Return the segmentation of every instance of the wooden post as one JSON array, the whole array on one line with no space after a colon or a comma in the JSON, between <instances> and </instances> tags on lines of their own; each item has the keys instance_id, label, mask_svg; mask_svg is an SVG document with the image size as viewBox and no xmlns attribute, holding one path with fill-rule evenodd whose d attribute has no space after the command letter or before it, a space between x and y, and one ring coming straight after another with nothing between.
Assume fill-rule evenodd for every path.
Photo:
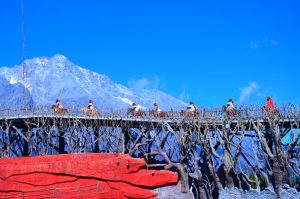
<instances>
[{"instance_id":1,"label":"wooden post","mask_svg":"<svg viewBox=\"0 0 300 199\"><path fill-rule=\"evenodd\" d=\"M65 141L64 137L65 133L64 129L61 128L64 128L60 126L59 128L58 126L59 133L58 131L59 135L59 154L63 154L66 153L65 150Z\"/></svg>"},{"instance_id":2,"label":"wooden post","mask_svg":"<svg viewBox=\"0 0 300 199\"><path fill-rule=\"evenodd\" d=\"M128 146L130 143L129 144L130 140L130 135L129 128L125 127L124 128L123 126L122 131L124 137L123 152L124 154L128 154L129 153L129 149Z\"/></svg>"},{"instance_id":3,"label":"wooden post","mask_svg":"<svg viewBox=\"0 0 300 199\"><path fill-rule=\"evenodd\" d=\"M99 137L99 127L96 127L94 131L95 140L97 140L96 142L95 141L95 146L93 150L93 152L98 153L100 152L99 145L99 140L96 139L100 138Z\"/></svg>"},{"instance_id":4,"label":"wooden post","mask_svg":"<svg viewBox=\"0 0 300 199\"><path fill-rule=\"evenodd\" d=\"M29 156L30 152L29 154L29 143L31 142L30 140L29 131L30 133L30 128L26 122L25 121L25 125L22 127L21 127L23 132L21 133L23 134L25 139L22 140L24 141L23 148L23 156Z\"/></svg>"},{"instance_id":5,"label":"wooden post","mask_svg":"<svg viewBox=\"0 0 300 199\"><path fill-rule=\"evenodd\" d=\"M23 148L23 156L29 156L29 142L28 144L27 140L22 140L24 141ZM24 136L28 138L27 139L29 138L29 133L30 132L26 131L22 134L26 135Z\"/></svg>"}]
</instances>

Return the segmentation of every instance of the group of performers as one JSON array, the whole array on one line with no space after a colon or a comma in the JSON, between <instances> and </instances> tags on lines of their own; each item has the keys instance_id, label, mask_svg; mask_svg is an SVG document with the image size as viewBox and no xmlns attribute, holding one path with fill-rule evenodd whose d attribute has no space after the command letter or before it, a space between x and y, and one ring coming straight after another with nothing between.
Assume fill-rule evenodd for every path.
<instances>
[{"instance_id":1,"label":"group of performers","mask_svg":"<svg viewBox=\"0 0 300 199\"><path fill-rule=\"evenodd\" d=\"M238 112L235 109L234 103L232 99L228 99L227 105L223 107L223 111L228 113L230 115L234 115ZM82 112L87 113L97 113L94 107L94 103L92 99L88 101L88 106L81 109ZM195 115L198 111L196 107L195 106L194 102L191 101L185 111L187 115ZM268 112L275 110L275 106L271 98L267 97L265 106L262 108ZM132 104L132 108L129 109L129 112L133 115L141 115L139 114L141 111L141 107L138 103L134 102ZM53 107L55 112L58 113L63 113L66 111L65 110L60 99L56 99L56 105L52 106ZM159 105L155 102L153 106L152 112L153 111L155 116L161 116L163 112Z\"/></svg>"}]
</instances>

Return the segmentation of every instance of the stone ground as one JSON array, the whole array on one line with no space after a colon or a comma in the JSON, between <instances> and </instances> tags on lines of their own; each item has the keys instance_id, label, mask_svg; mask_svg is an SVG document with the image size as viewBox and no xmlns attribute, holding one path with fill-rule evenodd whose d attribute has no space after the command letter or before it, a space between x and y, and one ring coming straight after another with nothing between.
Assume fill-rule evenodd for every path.
<instances>
[{"instance_id":1,"label":"stone ground","mask_svg":"<svg viewBox=\"0 0 300 199\"><path fill-rule=\"evenodd\" d=\"M260 192L254 191L256 190L244 191L236 188L230 189L225 188L225 189L220 192L220 194L219 199L300 199L300 192L299 192L294 188L289 187L288 185L284 185L281 192L281 196L279 197L271 190L270 189L266 189ZM177 185L173 186L167 186L159 188L154 189L151 191L159 195L155 198L160 199L194 199L193 194L189 193L181 193L180 190L180 181Z\"/></svg>"},{"instance_id":2,"label":"stone ground","mask_svg":"<svg viewBox=\"0 0 300 199\"><path fill-rule=\"evenodd\" d=\"M254 191L256 190L246 191L240 190L236 188L230 189L225 188L225 189L220 192L220 194L219 199L266 199L300 199L300 192L299 192L294 188L289 187L288 185L283 185L281 193L279 198L272 190L268 189L266 189L260 192Z\"/></svg>"},{"instance_id":3,"label":"stone ground","mask_svg":"<svg viewBox=\"0 0 300 199\"><path fill-rule=\"evenodd\" d=\"M190 193L181 193L180 182L177 185L173 186L167 186L154 189L151 191L157 194L156 199L194 199L193 194L189 192Z\"/></svg>"}]
</instances>

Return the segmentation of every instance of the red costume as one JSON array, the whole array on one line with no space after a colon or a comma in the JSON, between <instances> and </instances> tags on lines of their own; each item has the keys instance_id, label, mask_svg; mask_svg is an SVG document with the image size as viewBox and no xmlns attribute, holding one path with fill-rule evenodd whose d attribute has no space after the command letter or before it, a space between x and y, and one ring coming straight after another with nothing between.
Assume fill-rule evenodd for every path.
<instances>
[{"instance_id":1,"label":"red costume","mask_svg":"<svg viewBox=\"0 0 300 199\"><path fill-rule=\"evenodd\" d=\"M267 99L266 106L267 111L268 111L275 108L273 101L271 100L272 99L268 97Z\"/></svg>"}]
</instances>

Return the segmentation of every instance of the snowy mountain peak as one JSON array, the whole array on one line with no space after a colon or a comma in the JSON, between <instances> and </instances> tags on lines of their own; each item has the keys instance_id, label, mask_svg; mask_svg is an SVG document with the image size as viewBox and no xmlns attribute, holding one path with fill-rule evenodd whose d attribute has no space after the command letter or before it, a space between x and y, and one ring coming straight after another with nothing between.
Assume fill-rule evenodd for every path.
<instances>
[{"instance_id":1,"label":"snowy mountain peak","mask_svg":"<svg viewBox=\"0 0 300 199\"><path fill-rule=\"evenodd\" d=\"M39 57L27 60L25 60L26 68L27 69L29 70L40 69L40 68L44 70L49 68L54 70L55 69L67 69L67 70L75 66L75 65L70 62L65 56L58 54L57 54L52 57Z\"/></svg>"},{"instance_id":2,"label":"snowy mountain peak","mask_svg":"<svg viewBox=\"0 0 300 199\"><path fill-rule=\"evenodd\" d=\"M63 55L59 54L55 54L52 58L52 60L63 61L69 60Z\"/></svg>"},{"instance_id":3,"label":"snowy mountain peak","mask_svg":"<svg viewBox=\"0 0 300 199\"><path fill-rule=\"evenodd\" d=\"M50 57L36 57L25 61L28 62L38 62L43 63L51 61L54 62L63 62L68 61L68 58L63 55L59 54L55 54L54 56Z\"/></svg>"},{"instance_id":4,"label":"snowy mountain peak","mask_svg":"<svg viewBox=\"0 0 300 199\"><path fill-rule=\"evenodd\" d=\"M184 107L186 104L179 100L158 90L149 90L143 89L137 90L133 90L122 85L112 82L107 76L93 72L78 66L69 61L64 55L57 54L52 57L39 57L31 59L25 61L26 69L26 83L25 87L30 95L33 105L48 105L53 104L55 99L58 98L62 99L63 103L66 107L76 108L86 105L89 99L93 99L96 107L103 109L119 109L128 108L132 102L137 102L143 107L152 107L153 102L158 102L163 109L176 109ZM9 86L19 86L13 91L17 94L25 83L22 79L23 70L21 65L10 68L4 67L0 68L0 78L5 79L9 84ZM11 102L17 106L20 104L20 98L17 102ZM4 87L2 90L7 90L8 85ZM1 104L1 91L0 89L0 102Z\"/></svg>"}]
</instances>

